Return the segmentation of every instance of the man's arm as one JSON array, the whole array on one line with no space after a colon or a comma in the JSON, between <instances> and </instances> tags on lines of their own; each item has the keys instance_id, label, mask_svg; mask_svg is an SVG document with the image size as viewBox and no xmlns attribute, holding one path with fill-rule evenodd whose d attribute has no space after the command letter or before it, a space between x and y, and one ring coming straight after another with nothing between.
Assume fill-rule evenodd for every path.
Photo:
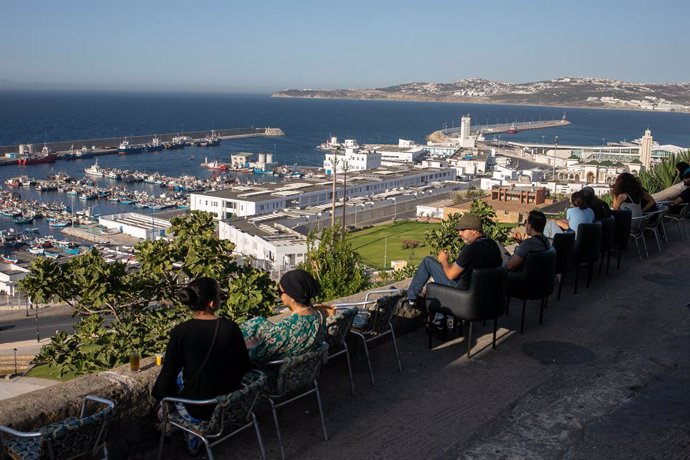
<instances>
[{"instance_id":1,"label":"man's arm","mask_svg":"<svg viewBox=\"0 0 690 460\"><path fill-rule=\"evenodd\" d=\"M524 260L524 258L515 254L513 254L510 259L506 262L506 268L510 271L512 271L518 269L522 264Z\"/></svg>"},{"instance_id":2,"label":"man's arm","mask_svg":"<svg viewBox=\"0 0 690 460\"><path fill-rule=\"evenodd\" d=\"M440 251L437 257L438 261L441 265L447 278L451 280L455 280L460 276L464 269L458 265L454 262L448 263L448 254L444 251Z\"/></svg>"}]
</instances>

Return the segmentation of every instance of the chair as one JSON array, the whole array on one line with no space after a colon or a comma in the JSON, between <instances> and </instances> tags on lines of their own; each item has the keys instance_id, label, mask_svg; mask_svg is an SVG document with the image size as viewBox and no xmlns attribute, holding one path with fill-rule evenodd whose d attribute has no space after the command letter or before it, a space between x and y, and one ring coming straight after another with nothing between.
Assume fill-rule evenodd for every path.
<instances>
[{"instance_id":1,"label":"chair","mask_svg":"<svg viewBox=\"0 0 690 460\"><path fill-rule=\"evenodd\" d=\"M628 210L612 210L612 215L616 222L615 221L613 244L612 248L615 248L617 255L617 269L620 269L620 264L622 252L627 249L627 247L630 237L632 221L632 213Z\"/></svg>"},{"instance_id":2,"label":"chair","mask_svg":"<svg viewBox=\"0 0 690 460\"><path fill-rule=\"evenodd\" d=\"M579 270L578 269L579 265L587 263L588 267L588 271L586 287L589 287L591 280L594 262L598 260L600 256L602 233L602 225L598 222L593 223L585 223L579 224L575 243L573 260L575 271L574 293L577 294L577 290Z\"/></svg>"},{"instance_id":3,"label":"chair","mask_svg":"<svg viewBox=\"0 0 690 460\"><path fill-rule=\"evenodd\" d=\"M351 333L361 340L365 353L369 370L370 379L373 386L375 383L374 376L368 349L368 343L386 336L391 335L393 345L396 359L399 371L402 372L402 368L397 345L395 334L392 323L392 319L397 307L399 301L402 297L402 290L381 289L367 292L364 302L358 302L360 310L365 310L369 312L370 316L367 322L361 327L352 326ZM369 297L373 295L384 295L374 300Z\"/></svg>"},{"instance_id":4,"label":"chair","mask_svg":"<svg viewBox=\"0 0 690 460\"><path fill-rule=\"evenodd\" d=\"M523 303L520 332L524 333L524 326L526 305L526 301L540 299L540 315L539 324L543 324L543 310L547 305L548 299L555 287L555 280L557 268L557 253L553 247L548 250L529 253L526 257L520 270L512 271L508 272L508 283L506 311L512 297L522 299Z\"/></svg>"},{"instance_id":5,"label":"chair","mask_svg":"<svg viewBox=\"0 0 690 460\"><path fill-rule=\"evenodd\" d=\"M493 319L493 333L492 348L496 348L497 319L505 313L505 305L507 293L508 273L504 266L495 268L479 269L473 269L469 290L464 290L435 283L428 283L426 289L426 304L429 316L427 323L429 335L429 348L432 348L432 328L431 319L435 313L452 316L456 324L461 321L469 321L467 340L467 358L471 358L472 325L474 321Z\"/></svg>"},{"instance_id":6,"label":"chair","mask_svg":"<svg viewBox=\"0 0 690 460\"><path fill-rule=\"evenodd\" d=\"M281 458L286 458L276 409L316 392L324 440L328 440L328 436L318 383L318 378L323 364L328 358L328 344L323 342L319 349L300 355L268 363L264 366L277 371L275 380L269 379L264 392L264 397L269 400L271 406L281 452Z\"/></svg>"},{"instance_id":7,"label":"chair","mask_svg":"<svg viewBox=\"0 0 690 460\"><path fill-rule=\"evenodd\" d=\"M601 274L605 254L606 256L606 273L609 273L610 259L610 253L612 248L615 235L615 226L616 222L615 217L611 216L597 221L601 223L602 229L602 233L600 255L599 274Z\"/></svg>"},{"instance_id":8,"label":"chair","mask_svg":"<svg viewBox=\"0 0 690 460\"><path fill-rule=\"evenodd\" d=\"M556 261L556 274L560 276L557 300L560 300L561 293L566 273L572 269L575 243L575 235L573 231L568 233L559 233L553 236L552 247L556 252L557 256Z\"/></svg>"},{"instance_id":9,"label":"chair","mask_svg":"<svg viewBox=\"0 0 690 460\"><path fill-rule=\"evenodd\" d=\"M258 424L253 411L255 403L266 383L266 376L258 370L250 370L245 375L242 382L242 388L228 394L205 400L194 400L172 397L166 397L161 401L162 411L162 426L166 427L171 425L200 438L205 446L209 460L213 460L212 447L241 432L250 427L254 427L262 456L265 460L265 452ZM180 416L175 406L178 402L187 406L194 405L199 406L212 404L216 405L210 420L199 423L194 423ZM166 430L161 430L158 454L158 459L163 458L163 450ZM240 425L230 433L224 433L227 425Z\"/></svg>"},{"instance_id":10,"label":"chair","mask_svg":"<svg viewBox=\"0 0 690 460\"><path fill-rule=\"evenodd\" d=\"M647 230L651 231L655 238L657 243L659 254L662 250L659 227L661 227L661 231L668 245L668 241L665 229L663 225L664 216L668 213L668 208L664 208L655 212L647 213L648 220L644 228L645 232Z\"/></svg>"},{"instance_id":11,"label":"chair","mask_svg":"<svg viewBox=\"0 0 690 460\"><path fill-rule=\"evenodd\" d=\"M676 224L678 229L679 237L683 238L681 231L680 224L682 223L685 230L685 235L686 239L690 239L690 235L688 233L687 222L687 218L690 211L690 204L686 203L681 205L676 205L679 212L671 214L670 212L664 215L664 219Z\"/></svg>"},{"instance_id":12,"label":"chair","mask_svg":"<svg viewBox=\"0 0 690 460\"><path fill-rule=\"evenodd\" d=\"M334 316L328 317L326 321L326 336L325 340L329 347L329 353L327 359L328 362L333 358L345 353L347 364L351 395L355 393L351 363L348 346L346 340L358 311L357 308L349 308L347 309L339 309Z\"/></svg>"},{"instance_id":13,"label":"chair","mask_svg":"<svg viewBox=\"0 0 690 460\"><path fill-rule=\"evenodd\" d=\"M104 458L109 458L106 443L104 439L107 422L114 412L114 403L109 400L88 394L83 400L79 417L71 416L61 421L44 426L33 432L21 432L5 426L0 425L0 453L15 459L62 459L88 455L95 456L101 450ZM98 408L95 412L87 415L94 408ZM7 435L12 435L4 440Z\"/></svg>"},{"instance_id":14,"label":"chair","mask_svg":"<svg viewBox=\"0 0 690 460\"><path fill-rule=\"evenodd\" d=\"M631 228L629 237L634 239L640 260L641 261L643 260L638 241L641 240L645 251L646 258L649 258L649 256L645 238L644 233L649 216L647 215L636 217L631 218Z\"/></svg>"}]
</instances>

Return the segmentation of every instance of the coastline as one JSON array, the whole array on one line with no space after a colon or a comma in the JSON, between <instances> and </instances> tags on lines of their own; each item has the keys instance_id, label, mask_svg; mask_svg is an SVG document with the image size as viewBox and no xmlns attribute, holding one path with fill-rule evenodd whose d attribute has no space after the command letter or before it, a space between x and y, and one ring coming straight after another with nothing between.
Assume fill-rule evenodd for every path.
<instances>
[{"instance_id":1,"label":"coastline","mask_svg":"<svg viewBox=\"0 0 690 460\"><path fill-rule=\"evenodd\" d=\"M663 113L690 114L690 111L672 111L654 110L630 107L575 105L566 105L542 103L528 103L506 102L496 101L459 99L455 100L424 98L394 98L358 97L340 97L320 95L318 96L295 96L272 93L270 98L312 99L337 100L381 101L402 102L436 103L461 104L494 105L502 105L526 107L550 107L562 109L582 109L605 110L633 111L640 112Z\"/></svg>"}]
</instances>

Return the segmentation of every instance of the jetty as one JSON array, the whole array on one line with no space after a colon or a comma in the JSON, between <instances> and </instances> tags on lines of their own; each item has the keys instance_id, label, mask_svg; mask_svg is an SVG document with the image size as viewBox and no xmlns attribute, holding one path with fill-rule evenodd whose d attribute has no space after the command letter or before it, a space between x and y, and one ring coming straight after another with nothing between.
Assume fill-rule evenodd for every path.
<instances>
[{"instance_id":1,"label":"jetty","mask_svg":"<svg viewBox=\"0 0 690 460\"><path fill-rule=\"evenodd\" d=\"M84 158L117 153L123 138L117 137L109 138L85 139L43 143L42 147L57 155L57 160L66 159L75 148L87 154ZM188 139L187 145L198 145L204 141L212 131L207 130L203 131L192 131L162 134L149 134L126 137L130 144L138 144L145 145L150 143L155 136L161 143L170 144L177 138L184 138ZM219 140L253 137L264 137L283 136L284 132L280 128L270 127L255 128L233 128L212 130ZM0 165L17 165L18 161L17 155L20 150L20 146L31 146L33 150L41 151L40 147L34 150L31 143L0 146Z\"/></svg>"},{"instance_id":2,"label":"jetty","mask_svg":"<svg viewBox=\"0 0 690 460\"><path fill-rule=\"evenodd\" d=\"M564 114L563 119L555 120L546 120L505 123L479 125L475 125L470 128L471 135L479 138L491 135L508 134L515 134L523 131L561 127L571 125L570 121L566 119ZM460 127L452 127L436 131L427 136L428 141L439 142L447 141L451 138L457 138L460 133Z\"/></svg>"}]
</instances>

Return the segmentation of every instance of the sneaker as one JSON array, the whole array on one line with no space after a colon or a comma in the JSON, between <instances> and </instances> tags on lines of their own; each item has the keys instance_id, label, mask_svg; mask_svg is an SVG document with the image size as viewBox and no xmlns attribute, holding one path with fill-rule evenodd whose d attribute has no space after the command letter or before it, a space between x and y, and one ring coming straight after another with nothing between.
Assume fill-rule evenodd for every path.
<instances>
[{"instance_id":1,"label":"sneaker","mask_svg":"<svg viewBox=\"0 0 690 460\"><path fill-rule=\"evenodd\" d=\"M417 302L416 299L407 299L406 301L408 305L412 307L416 307L417 306Z\"/></svg>"}]
</instances>

